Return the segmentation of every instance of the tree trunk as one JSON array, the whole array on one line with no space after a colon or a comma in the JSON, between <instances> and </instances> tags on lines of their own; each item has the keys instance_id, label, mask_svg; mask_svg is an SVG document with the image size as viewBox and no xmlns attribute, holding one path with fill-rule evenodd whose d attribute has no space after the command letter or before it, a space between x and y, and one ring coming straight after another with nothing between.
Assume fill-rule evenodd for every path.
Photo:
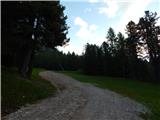
<instances>
[{"instance_id":1,"label":"tree trunk","mask_svg":"<svg viewBox=\"0 0 160 120\"><path fill-rule=\"evenodd\" d=\"M21 67L20 68L20 73L22 77L27 78L28 78L27 71L28 73L29 68L29 64L31 59L32 49L31 48L29 49L28 47L28 51L27 49L26 54L24 54L24 56Z\"/></svg>"},{"instance_id":2,"label":"tree trunk","mask_svg":"<svg viewBox=\"0 0 160 120\"><path fill-rule=\"evenodd\" d=\"M32 74L33 62L35 53L33 48L32 51L30 59L28 66L28 70L26 74L29 79L31 79Z\"/></svg>"}]
</instances>

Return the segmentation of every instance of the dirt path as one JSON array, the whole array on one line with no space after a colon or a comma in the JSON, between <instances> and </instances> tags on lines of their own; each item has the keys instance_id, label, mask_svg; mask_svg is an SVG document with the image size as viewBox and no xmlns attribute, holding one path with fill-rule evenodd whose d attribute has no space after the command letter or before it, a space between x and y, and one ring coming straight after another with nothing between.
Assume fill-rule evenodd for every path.
<instances>
[{"instance_id":1,"label":"dirt path","mask_svg":"<svg viewBox=\"0 0 160 120\"><path fill-rule=\"evenodd\" d=\"M93 86L89 84L81 83L69 77L62 74L56 73L49 71L44 71L46 72L41 72L40 74L43 78L48 80L59 88L59 91L56 96L46 99L36 104L28 106L29 107L22 108L16 112L9 115L5 117L5 120L143 120L137 115L141 112L145 113L146 109L143 105L142 105L128 98L122 96L111 91L98 88Z\"/></svg>"}]
</instances>

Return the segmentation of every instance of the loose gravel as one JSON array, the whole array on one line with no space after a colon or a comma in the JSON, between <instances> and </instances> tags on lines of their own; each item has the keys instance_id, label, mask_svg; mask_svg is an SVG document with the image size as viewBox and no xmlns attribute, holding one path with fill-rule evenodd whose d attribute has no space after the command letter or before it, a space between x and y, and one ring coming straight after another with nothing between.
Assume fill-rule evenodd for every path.
<instances>
[{"instance_id":1,"label":"loose gravel","mask_svg":"<svg viewBox=\"0 0 160 120\"><path fill-rule=\"evenodd\" d=\"M53 85L55 85L58 89L57 95L46 99L41 101L37 104L29 105L20 109L16 112L8 115L3 118L3 120L144 120L138 116L140 113L144 113L148 111L144 106L126 97L124 97L116 93L106 89L103 89L95 87L89 84L79 82L70 77L66 76L62 74L49 71L45 71L40 73L40 76L45 79L50 81Z\"/></svg>"}]
</instances>

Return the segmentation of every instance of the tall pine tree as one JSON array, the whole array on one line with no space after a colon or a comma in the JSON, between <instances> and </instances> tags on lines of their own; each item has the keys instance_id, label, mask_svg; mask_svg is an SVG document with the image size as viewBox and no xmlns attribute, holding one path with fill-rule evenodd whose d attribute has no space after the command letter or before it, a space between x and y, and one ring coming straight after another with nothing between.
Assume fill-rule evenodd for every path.
<instances>
[{"instance_id":1,"label":"tall pine tree","mask_svg":"<svg viewBox=\"0 0 160 120\"><path fill-rule=\"evenodd\" d=\"M50 2L52 1L44 2L20 1L12 2L7 2L3 1L2 4L2 47L2 56L7 56L13 53L14 53L14 57L16 61L20 74L24 77L30 77L32 72L32 66L34 55L37 50L42 47L48 47L53 48L60 45L61 46L69 42L69 40L66 36L68 28L67 24L65 22L67 18L64 14L65 7L61 5L59 1ZM2 62L6 60L2 58ZM13 43L12 45L10 44Z\"/></svg>"}]
</instances>

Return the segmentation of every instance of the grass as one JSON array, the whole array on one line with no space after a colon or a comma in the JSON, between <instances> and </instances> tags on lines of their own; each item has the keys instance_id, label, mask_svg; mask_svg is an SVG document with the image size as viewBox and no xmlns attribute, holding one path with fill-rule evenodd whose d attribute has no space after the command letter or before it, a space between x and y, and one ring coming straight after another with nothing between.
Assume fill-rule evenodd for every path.
<instances>
[{"instance_id":1,"label":"grass","mask_svg":"<svg viewBox=\"0 0 160 120\"><path fill-rule=\"evenodd\" d=\"M127 96L139 102L140 102L150 109L152 113L141 114L140 116L144 118L146 120L160 120L160 85L144 82L133 80L129 80L122 78L117 78L102 76L90 76L79 73L78 72L64 71L65 72L61 72L74 78L82 82L85 82L90 83L98 87L102 88L106 88L114 91L118 93L124 95L122 96Z\"/></svg>"},{"instance_id":2,"label":"grass","mask_svg":"<svg viewBox=\"0 0 160 120\"><path fill-rule=\"evenodd\" d=\"M53 95L55 95L54 94L56 90L54 86L52 86L50 82L42 79L38 74L40 72L44 70L42 69L33 69L32 77L31 80L21 78L18 74L14 68L11 69L3 67L1 69L1 104L2 116L15 111L21 107L21 106L25 106L27 104L31 104L37 102L37 101Z\"/></svg>"}]
</instances>

